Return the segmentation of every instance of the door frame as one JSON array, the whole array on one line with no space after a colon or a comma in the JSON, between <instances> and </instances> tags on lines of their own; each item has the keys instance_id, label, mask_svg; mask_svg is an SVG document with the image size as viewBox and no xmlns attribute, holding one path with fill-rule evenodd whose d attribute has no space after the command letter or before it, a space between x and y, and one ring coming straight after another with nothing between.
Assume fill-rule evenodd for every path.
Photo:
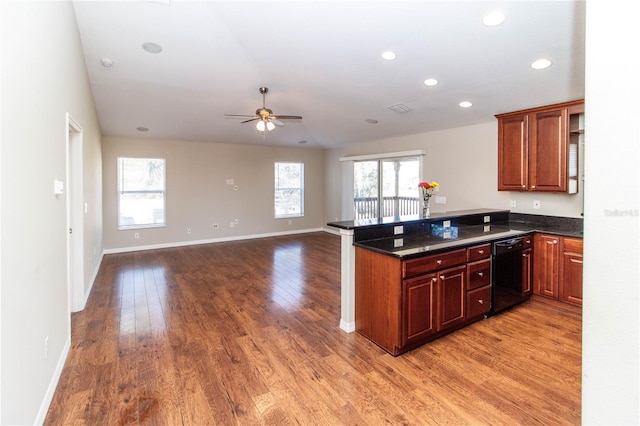
<instances>
[{"instance_id":1,"label":"door frame","mask_svg":"<svg viewBox=\"0 0 640 426\"><path fill-rule=\"evenodd\" d=\"M66 182L67 192L66 200L67 234L67 260L68 294L70 312L75 312L83 310L86 302L84 276L84 240L83 236L84 224L84 213L86 213L86 206L83 202L83 131L81 126L67 112L66 117Z\"/></svg>"}]
</instances>

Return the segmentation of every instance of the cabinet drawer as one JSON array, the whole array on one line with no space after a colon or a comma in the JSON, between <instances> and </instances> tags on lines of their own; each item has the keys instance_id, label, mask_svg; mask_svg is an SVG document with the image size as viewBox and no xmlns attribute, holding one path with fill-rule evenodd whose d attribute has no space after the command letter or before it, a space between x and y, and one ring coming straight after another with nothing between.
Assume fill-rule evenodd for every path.
<instances>
[{"instance_id":1,"label":"cabinet drawer","mask_svg":"<svg viewBox=\"0 0 640 426\"><path fill-rule=\"evenodd\" d=\"M491 286L489 285L474 290L468 291L466 295L467 298L466 303L467 311L466 318L470 319L484 314L489 312L491 307L490 305L491 295Z\"/></svg>"},{"instance_id":2,"label":"cabinet drawer","mask_svg":"<svg viewBox=\"0 0 640 426\"><path fill-rule=\"evenodd\" d=\"M532 248L533 246L533 235L525 235L523 238L523 249Z\"/></svg>"},{"instance_id":3,"label":"cabinet drawer","mask_svg":"<svg viewBox=\"0 0 640 426\"><path fill-rule=\"evenodd\" d=\"M466 289L471 290L490 284L491 259L487 259L467 264L467 278Z\"/></svg>"},{"instance_id":4,"label":"cabinet drawer","mask_svg":"<svg viewBox=\"0 0 640 426\"><path fill-rule=\"evenodd\" d=\"M481 245L467 248L467 258L468 262L472 262L477 260L484 259L490 257L491 253L491 244L485 244Z\"/></svg>"},{"instance_id":5,"label":"cabinet drawer","mask_svg":"<svg viewBox=\"0 0 640 426\"><path fill-rule=\"evenodd\" d=\"M439 254L426 256L414 259L404 261L402 265L402 276L405 278L446 268L466 263L466 249L460 249Z\"/></svg>"},{"instance_id":6,"label":"cabinet drawer","mask_svg":"<svg viewBox=\"0 0 640 426\"><path fill-rule=\"evenodd\" d=\"M564 240L564 252L581 253L583 252L583 242L581 239L573 238L569 238L565 237Z\"/></svg>"}]
</instances>

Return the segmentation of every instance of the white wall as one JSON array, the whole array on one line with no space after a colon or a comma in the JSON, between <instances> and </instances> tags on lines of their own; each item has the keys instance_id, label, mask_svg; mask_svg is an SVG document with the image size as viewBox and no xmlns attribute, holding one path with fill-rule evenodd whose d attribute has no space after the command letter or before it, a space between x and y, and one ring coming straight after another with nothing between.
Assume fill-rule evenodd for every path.
<instances>
[{"instance_id":1,"label":"white wall","mask_svg":"<svg viewBox=\"0 0 640 426\"><path fill-rule=\"evenodd\" d=\"M2 153L0 175L2 214L0 225L2 232L0 259L1 269L1 384L1 424L32 424L43 420L70 343L70 317L67 278L67 246L66 197L53 195L53 180L65 180L66 115L67 111L84 129L84 198L89 212L84 215L85 285L88 289L102 254L101 203L101 164L100 131L89 87L72 5L68 2L42 2L2 1L2 18L1 123ZM49 336L48 357L44 356L44 340Z\"/></svg>"},{"instance_id":2,"label":"white wall","mask_svg":"<svg viewBox=\"0 0 640 426\"><path fill-rule=\"evenodd\" d=\"M347 147L327 150L325 154L325 180L327 199L325 206L325 215L327 221L346 220L341 214L340 200L343 189L343 170L338 158L346 156L397 152L421 149L427 151L424 160L424 180L437 181L442 185L438 195L446 197L446 205L431 203L431 212L440 212L479 208L491 208L506 209L515 212L580 218L583 211L583 187L577 195L536 193L502 192L497 191L497 120L489 123L426 133L351 145ZM541 201L541 209L533 209L533 199ZM516 200L516 208L510 208L510 199Z\"/></svg>"},{"instance_id":3,"label":"white wall","mask_svg":"<svg viewBox=\"0 0 640 426\"><path fill-rule=\"evenodd\" d=\"M639 307L640 273L638 260L640 256L640 171L640 128L637 124L640 110L637 97L640 92L640 59L636 53L640 32L637 19L640 14L640 3L635 0L616 1L590 0L587 5L586 28L586 139L586 178L584 246L583 321L583 391L582 420L584 424L640 424L640 322Z\"/></svg>"},{"instance_id":4,"label":"white wall","mask_svg":"<svg viewBox=\"0 0 640 426\"><path fill-rule=\"evenodd\" d=\"M311 148L288 148L266 145L240 145L213 143L105 137L103 143L104 223L105 247L111 251L130 250L139 247L157 247L225 239L234 239L267 234L289 233L320 229L324 226L323 207L324 186L323 175L323 150ZM118 156L166 158L167 175L166 216L166 227L118 231L117 226L117 197L116 160ZM274 166L275 161L288 161L303 162L305 170L305 214L303 218L274 219ZM226 185L227 179L233 179L235 185ZM239 223L232 228L229 224L236 219ZM214 223L220 224L218 229L213 228ZM139 234L139 239L134 238L135 233ZM191 235L186 232L190 227Z\"/></svg>"}]
</instances>

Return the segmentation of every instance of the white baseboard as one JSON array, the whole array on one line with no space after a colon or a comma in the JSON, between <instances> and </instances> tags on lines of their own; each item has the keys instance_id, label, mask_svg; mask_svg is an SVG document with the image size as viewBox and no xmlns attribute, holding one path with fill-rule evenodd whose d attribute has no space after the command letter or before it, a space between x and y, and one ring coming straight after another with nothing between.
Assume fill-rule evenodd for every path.
<instances>
[{"instance_id":1,"label":"white baseboard","mask_svg":"<svg viewBox=\"0 0 640 426\"><path fill-rule=\"evenodd\" d=\"M340 230L337 228L335 228L330 226L328 227L324 227L322 230L325 232L335 235L340 236Z\"/></svg>"},{"instance_id":2,"label":"white baseboard","mask_svg":"<svg viewBox=\"0 0 640 426\"><path fill-rule=\"evenodd\" d=\"M288 231L260 234L255 234L229 237L225 237L212 239L175 242L150 245L126 247L119 248L105 249L103 254L112 254L167 248L171 248L188 246L215 243L233 241L264 238L270 237L318 232L328 231L324 228L313 228L301 230Z\"/></svg>"},{"instance_id":3,"label":"white baseboard","mask_svg":"<svg viewBox=\"0 0 640 426\"><path fill-rule=\"evenodd\" d=\"M355 331L355 322L347 322L341 319L340 322L340 329L348 333L351 333Z\"/></svg>"},{"instance_id":4,"label":"white baseboard","mask_svg":"<svg viewBox=\"0 0 640 426\"><path fill-rule=\"evenodd\" d=\"M66 360L70 351L71 337L69 334L57 363L55 370L48 387L34 423L36 425L41 425L43 424L47 414L62 373Z\"/></svg>"},{"instance_id":5,"label":"white baseboard","mask_svg":"<svg viewBox=\"0 0 640 426\"><path fill-rule=\"evenodd\" d=\"M100 257L99 261L97 263L93 273L90 281L90 285L88 289L86 289L84 296L83 306L82 308L84 309L96 280L104 257L105 251L104 253L104 249Z\"/></svg>"}]
</instances>

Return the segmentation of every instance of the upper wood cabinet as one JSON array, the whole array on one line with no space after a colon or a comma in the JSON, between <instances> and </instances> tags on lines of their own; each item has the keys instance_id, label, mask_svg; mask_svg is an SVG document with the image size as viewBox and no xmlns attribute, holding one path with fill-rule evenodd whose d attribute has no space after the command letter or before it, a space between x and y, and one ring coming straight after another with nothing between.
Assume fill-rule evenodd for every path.
<instances>
[{"instance_id":1,"label":"upper wood cabinet","mask_svg":"<svg viewBox=\"0 0 640 426\"><path fill-rule=\"evenodd\" d=\"M584 102L580 100L537 108L496 115L498 122L498 191L531 191L577 193L578 135L582 132L584 108Z\"/></svg>"}]
</instances>

